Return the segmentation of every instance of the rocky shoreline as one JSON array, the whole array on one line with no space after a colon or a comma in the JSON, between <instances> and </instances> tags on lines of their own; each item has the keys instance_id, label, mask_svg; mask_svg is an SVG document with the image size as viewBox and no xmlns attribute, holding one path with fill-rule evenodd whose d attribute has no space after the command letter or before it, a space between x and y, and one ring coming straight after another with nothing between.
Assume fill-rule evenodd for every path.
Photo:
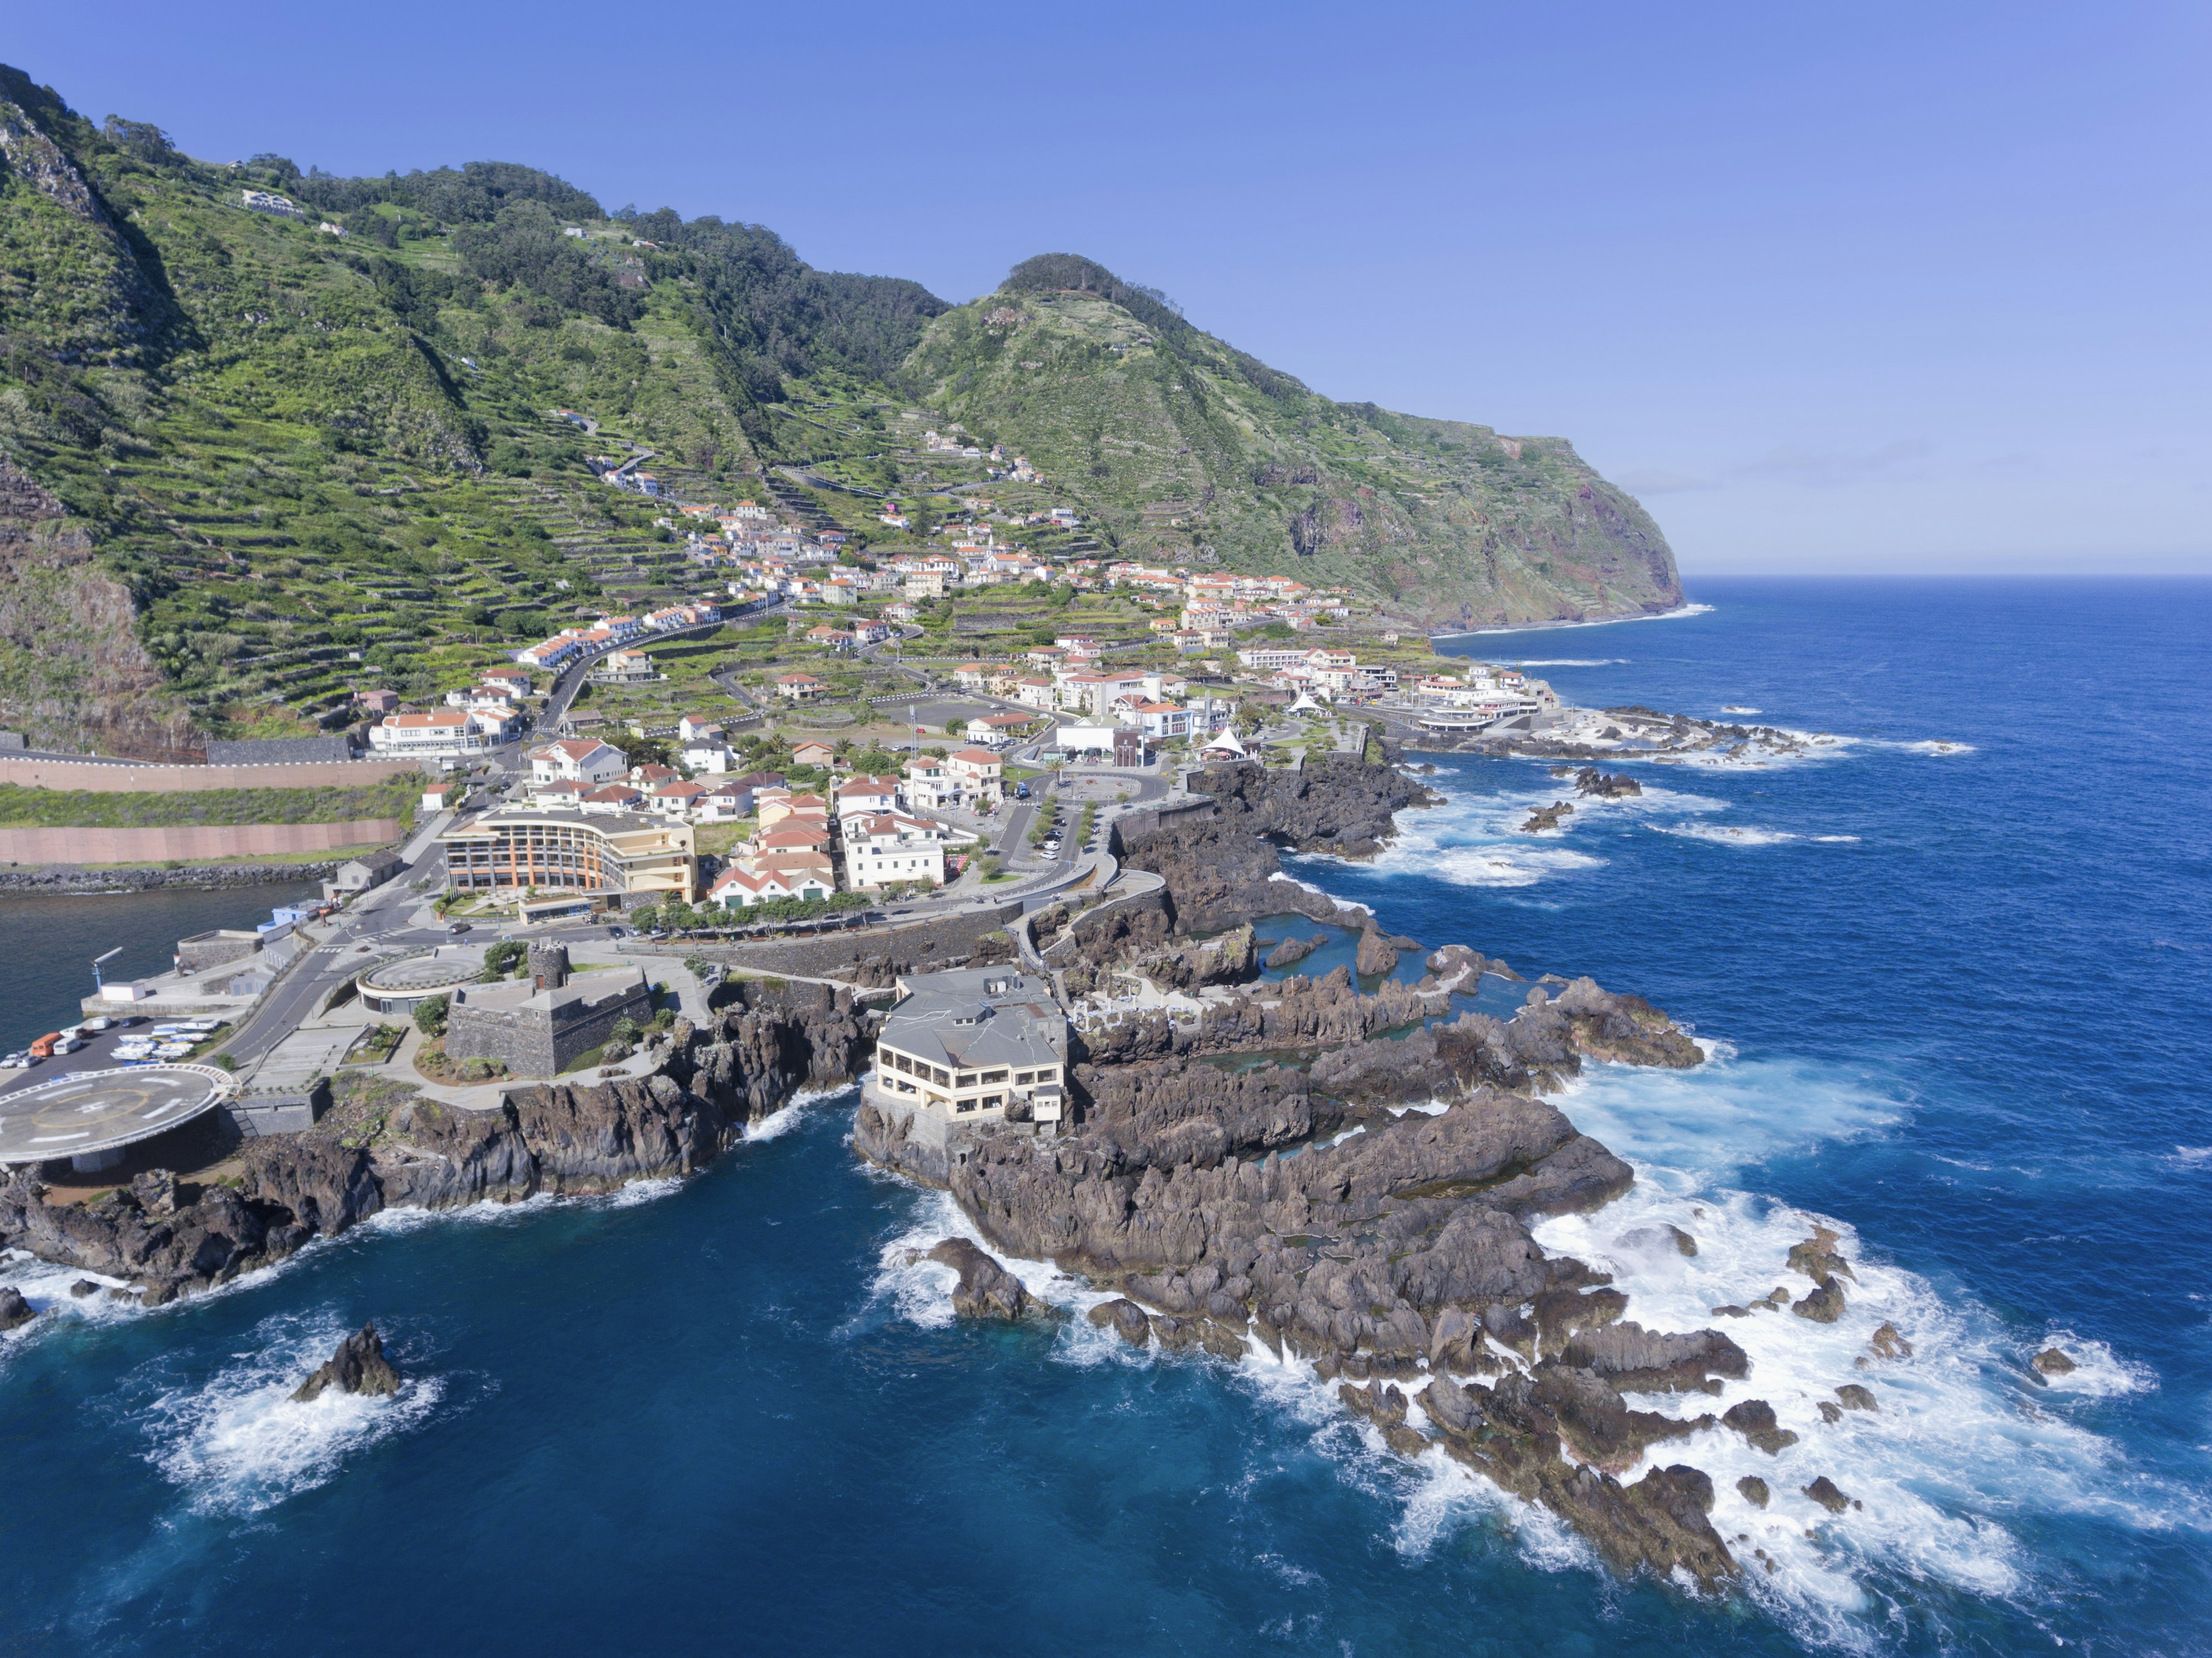
<instances>
[{"instance_id":1,"label":"rocky shoreline","mask_svg":"<svg viewBox=\"0 0 2212 1658\"><path fill-rule=\"evenodd\" d=\"M1200 1010L1094 1023L1070 1037L1072 1123L1055 1139L1020 1126L927 1145L862 1103L852 1141L861 1157L951 1193L992 1248L1081 1273L1115 1296L1091 1315L1132 1342L1241 1358L1255 1345L1310 1366L1403 1455L1439 1451L1571 1522L1619 1570L1682 1570L1710 1588L1742 1570L1711 1523L1711 1482L1693 1467L1657 1464L1660 1447L1716 1423L1632 1408L1624 1394L1710 1390L1747 1375L1745 1352L1719 1330L1647 1331L1601 1270L1541 1248L1530 1229L1547 1217L1598 1209L1631 1189L1632 1169L1540 1097L1595 1060L1689 1069L1703 1053L1661 1010L1584 979L1538 981L1508 1020L1454 1002L1482 975L1521 976L1464 944L1426 953L1419 981L1389 976L1419 944L1284 876L1283 850L1372 857L1395 834L1395 813L1437 799L1396 766L1345 759L1282 772L1217 767L1195 781L1212 804L1116 838L1124 865L1160 877L1159 891L1054 920L1043 950L1073 999L1116 973L1204 994ZM315 1129L247 1142L237 1183L199 1187L147 1177L86 1206L55 1206L29 1173L0 1183L0 1243L130 1284L108 1293L156 1306L270 1265L385 1210L597 1193L702 1169L799 1091L849 1084L866 1065L877 1017L848 990L775 980L722 984L704 1025L681 1021L662 1038L657 1072L639 1080L517 1089L496 1111L459 1112L390 1084L353 1084ZM1357 968L1264 981L1252 918L1288 913L1358 932ZM1016 1319L1046 1313L984 1252L950 1239L932 1254L959 1274L958 1311ZM1741 1307L1832 1320L1851 1276L1829 1235L1815 1235L1790 1263L1813 1282L1803 1299ZM1717 1420L1764 1449L1788 1442L1765 1401L1746 1400ZM1616 793L1621 781L1591 774L1585 793Z\"/></svg>"},{"instance_id":2,"label":"rocky shoreline","mask_svg":"<svg viewBox=\"0 0 2212 1658\"><path fill-rule=\"evenodd\" d=\"M336 875L338 861L326 861L264 865L220 865L177 867L91 868L66 865L0 866L0 891L31 894L93 895L173 890L230 889L325 879Z\"/></svg>"},{"instance_id":3,"label":"rocky shoreline","mask_svg":"<svg viewBox=\"0 0 2212 1658\"><path fill-rule=\"evenodd\" d=\"M1511 1020L1455 1009L1448 986L1500 965L1455 945L1428 957L1425 979L1362 992L1350 971L1225 986L1197 1017L1129 1019L1080 1041L1071 1077L1079 1121L1061 1139L984 1134L939 1151L863 1103L856 1117L854 1148L870 1160L949 1192L992 1248L1076 1272L1119 1294L1091 1315L1132 1342L1241 1358L1255 1344L1309 1365L1405 1455L1442 1451L1569 1521L1618 1569L1682 1570L1710 1587L1741 1570L1711 1523L1711 1482L1686 1465L1630 1473L1653 1448L1714 1423L1630 1409L1623 1392L1700 1390L1747 1375L1747 1356L1721 1331L1652 1332L1623 1318L1627 1303L1601 1271L1541 1249L1528 1229L1547 1216L1597 1209L1630 1189L1633 1171L1537 1096L1594 1059L1688 1068L1703 1054L1662 1011L1585 980L1536 985ZM1369 856L1390 837L1392 813L1431 798L1390 767L1347 763L1286 773L1218 770L1206 780L1217 814L1126 841L1124 862L1163 876L1166 888L1141 924L1069 929L1074 952L1090 970L1186 960L1192 934L1286 908L1362 931L1390 956L1415 943L1383 938L1370 917L1280 882L1279 847ZM982 1306L962 1266L966 1309Z\"/></svg>"},{"instance_id":4,"label":"rocky shoreline","mask_svg":"<svg viewBox=\"0 0 2212 1658\"><path fill-rule=\"evenodd\" d=\"M1771 726L1704 720L1635 705L1603 710L1571 709L1563 721L1543 731L1463 734L1424 732L1411 738L1407 746L1431 753L1462 753L1584 763L1635 759L1675 763L1759 765L1798 759L1837 745L1841 739L1824 734L1808 734Z\"/></svg>"},{"instance_id":5,"label":"rocky shoreline","mask_svg":"<svg viewBox=\"0 0 2212 1658\"><path fill-rule=\"evenodd\" d=\"M155 1307L278 1263L315 1238L335 1236L386 1208L453 1209L477 1202L609 1193L633 1181L697 1172L803 1089L835 1088L853 1080L867 1051L871 1023L848 993L816 985L746 981L718 987L710 1023L679 1020L665 1038L656 1074L593 1086L558 1084L514 1090L495 1111L459 1111L393 1084L354 1084L315 1128L245 1141L238 1183L196 1187L149 1175L84 1206L51 1206L36 1173L19 1169L0 1182L0 1245L130 1283L112 1294Z\"/></svg>"}]
</instances>

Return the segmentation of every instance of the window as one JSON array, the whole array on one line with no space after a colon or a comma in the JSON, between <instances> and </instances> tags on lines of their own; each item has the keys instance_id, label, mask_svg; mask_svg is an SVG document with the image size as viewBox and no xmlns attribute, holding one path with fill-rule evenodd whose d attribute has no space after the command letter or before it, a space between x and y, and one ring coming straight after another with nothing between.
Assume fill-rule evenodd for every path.
<instances>
[{"instance_id":1,"label":"window","mask_svg":"<svg viewBox=\"0 0 2212 1658\"><path fill-rule=\"evenodd\" d=\"M982 1084L1002 1084L1007 1080L1008 1072L1004 1069L981 1072L979 1080Z\"/></svg>"},{"instance_id":2,"label":"window","mask_svg":"<svg viewBox=\"0 0 2212 1658\"><path fill-rule=\"evenodd\" d=\"M1031 1072L1021 1072L1015 1074L1013 1080L1017 1085L1032 1084L1035 1080L1035 1073Z\"/></svg>"},{"instance_id":3,"label":"window","mask_svg":"<svg viewBox=\"0 0 2212 1658\"><path fill-rule=\"evenodd\" d=\"M1056 1077L1056 1067L1045 1067L1038 1070L1036 1076L1036 1080L1040 1083L1048 1083L1054 1080Z\"/></svg>"},{"instance_id":4,"label":"window","mask_svg":"<svg viewBox=\"0 0 2212 1658\"><path fill-rule=\"evenodd\" d=\"M978 1102L982 1109L1000 1109L1004 1104L1004 1096L997 1094L983 1096Z\"/></svg>"},{"instance_id":5,"label":"window","mask_svg":"<svg viewBox=\"0 0 2212 1658\"><path fill-rule=\"evenodd\" d=\"M972 1113L977 1108L975 1101L962 1101L957 1103L956 1109L959 1113Z\"/></svg>"},{"instance_id":6,"label":"window","mask_svg":"<svg viewBox=\"0 0 2212 1658\"><path fill-rule=\"evenodd\" d=\"M968 1088L976 1085L978 1079L976 1073L970 1072L959 1074L956 1085L962 1088Z\"/></svg>"}]
</instances>

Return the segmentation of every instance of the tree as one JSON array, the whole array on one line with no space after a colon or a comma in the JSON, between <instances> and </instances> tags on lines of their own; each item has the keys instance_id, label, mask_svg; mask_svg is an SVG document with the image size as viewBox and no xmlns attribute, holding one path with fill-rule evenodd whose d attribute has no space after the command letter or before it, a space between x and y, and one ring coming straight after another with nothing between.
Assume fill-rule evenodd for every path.
<instances>
[{"instance_id":1,"label":"tree","mask_svg":"<svg viewBox=\"0 0 2212 1658\"><path fill-rule=\"evenodd\" d=\"M446 1030L450 1007L450 999L447 995L440 994L427 998L416 1005L413 1013L414 1023L428 1036L434 1038L442 1036Z\"/></svg>"},{"instance_id":2,"label":"tree","mask_svg":"<svg viewBox=\"0 0 2212 1658\"><path fill-rule=\"evenodd\" d=\"M494 982L504 978L527 959L529 946L520 939L507 939L495 943L486 950L482 982Z\"/></svg>"}]
</instances>

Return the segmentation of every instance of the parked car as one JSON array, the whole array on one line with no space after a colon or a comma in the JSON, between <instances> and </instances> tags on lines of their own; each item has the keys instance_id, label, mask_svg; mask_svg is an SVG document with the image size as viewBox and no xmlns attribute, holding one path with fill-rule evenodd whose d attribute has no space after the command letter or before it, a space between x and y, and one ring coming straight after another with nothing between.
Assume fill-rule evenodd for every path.
<instances>
[{"instance_id":1,"label":"parked car","mask_svg":"<svg viewBox=\"0 0 2212 1658\"><path fill-rule=\"evenodd\" d=\"M459 936L469 932L471 929L471 924L465 922L456 922L448 926L447 931L450 936Z\"/></svg>"}]
</instances>

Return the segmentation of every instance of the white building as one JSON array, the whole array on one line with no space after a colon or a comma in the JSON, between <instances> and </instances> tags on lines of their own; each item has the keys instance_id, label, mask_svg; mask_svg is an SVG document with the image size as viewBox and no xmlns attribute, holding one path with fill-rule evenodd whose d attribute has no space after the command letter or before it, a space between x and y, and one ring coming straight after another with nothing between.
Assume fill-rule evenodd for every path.
<instances>
[{"instance_id":1,"label":"white building","mask_svg":"<svg viewBox=\"0 0 2212 1658\"><path fill-rule=\"evenodd\" d=\"M372 750L388 756L447 759L480 756L496 745L512 715L505 719L462 709L441 709L437 711L394 714L368 730Z\"/></svg>"},{"instance_id":2,"label":"white building","mask_svg":"<svg viewBox=\"0 0 2212 1658\"><path fill-rule=\"evenodd\" d=\"M942 825L896 813L861 814L842 820L847 888L854 890L874 890L894 882L942 885L944 879L945 835Z\"/></svg>"},{"instance_id":3,"label":"white building","mask_svg":"<svg viewBox=\"0 0 2212 1658\"><path fill-rule=\"evenodd\" d=\"M629 762L624 752L594 739L577 738L556 741L530 752L532 780L534 783L569 782L593 786L612 782L627 775Z\"/></svg>"}]
</instances>

